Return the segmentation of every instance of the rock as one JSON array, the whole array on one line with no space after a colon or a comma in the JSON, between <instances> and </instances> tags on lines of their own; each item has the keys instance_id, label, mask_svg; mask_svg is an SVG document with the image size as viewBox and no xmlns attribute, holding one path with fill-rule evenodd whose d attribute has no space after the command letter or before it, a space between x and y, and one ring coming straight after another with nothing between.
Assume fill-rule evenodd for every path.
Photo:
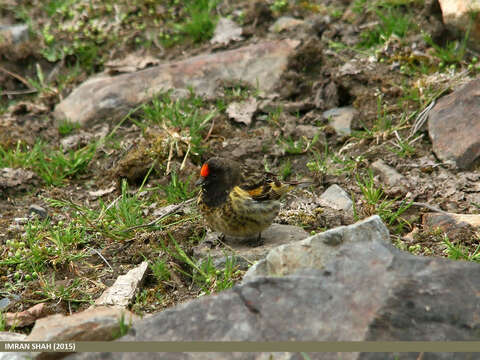
<instances>
[{"instance_id":1,"label":"rock","mask_svg":"<svg viewBox=\"0 0 480 360\"><path fill-rule=\"evenodd\" d=\"M442 12L443 22L448 28L456 33L463 38L471 22L472 25L469 36L469 44L479 50L480 50L480 25L479 27L480 19L479 13L480 9L480 1L454 0L439 0L440 7ZM475 18L472 22L472 13L475 13Z\"/></svg>"},{"instance_id":2,"label":"rock","mask_svg":"<svg viewBox=\"0 0 480 360\"><path fill-rule=\"evenodd\" d=\"M335 108L325 111L322 115L324 119L329 121L331 126L332 126L337 134L341 136L346 136L351 134L351 125L354 118L358 116L358 112L355 108L351 106L346 106L348 107Z\"/></svg>"},{"instance_id":3,"label":"rock","mask_svg":"<svg viewBox=\"0 0 480 360\"><path fill-rule=\"evenodd\" d=\"M160 62L158 59L152 56L147 53L143 49L136 52L127 55L118 59L112 60L105 63L105 67L107 70L108 74L124 73L128 73L133 72L152 66L158 65Z\"/></svg>"},{"instance_id":4,"label":"rock","mask_svg":"<svg viewBox=\"0 0 480 360\"><path fill-rule=\"evenodd\" d=\"M306 25L305 21L286 16L282 16L276 20L274 24L273 24L269 27L269 31L279 33L285 31L289 31L294 29L300 26L304 26Z\"/></svg>"},{"instance_id":5,"label":"rock","mask_svg":"<svg viewBox=\"0 0 480 360\"><path fill-rule=\"evenodd\" d=\"M60 142L64 151L71 150L75 150L80 148L89 144L90 141L93 137L93 135L84 131L80 131L79 133L73 134L66 137L60 140Z\"/></svg>"},{"instance_id":6,"label":"rock","mask_svg":"<svg viewBox=\"0 0 480 360\"><path fill-rule=\"evenodd\" d=\"M0 168L0 189L17 188L22 188L26 186L24 185L32 184L36 178L36 174L31 171L19 168L16 169L12 168Z\"/></svg>"},{"instance_id":7,"label":"rock","mask_svg":"<svg viewBox=\"0 0 480 360\"><path fill-rule=\"evenodd\" d=\"M213 233L205 238L203 242L196 246L193 251L196 258L205 259L209 255L214 261L214 265L218 268L223 268L226 260L226 256L233 256L237 265L242 269L246 269L248 265L247 261L255 261L264 257L272 249L282 244L286 244L304 239L308 237L308 233L300 227L288 225L277 224L273 224L262 233L263 244L259 246L253 247L247 243L233 239L226 238L226 242L230 249L225 249L224 247L218 248L213 247L217 242L218 234Z\"/></svg>"},{"instance_id":8,"label":"rock","mask_svg":"<svg viewBox=\"0 0 480 360\"><path fill-rule=\"evenodd\" d=\"M406 186L408 183L407 179L393 168L388 166L383 160L379 159L371 164L371 168L373 169L374 173L379 174L382 181L391 188L387 190L389 194L396 191L393 190L398 190L398 192L403 193L407 193L407 188Z\"/></svg>"},{"instance_id":9,"label":"rock","mask_svg":"<svg viewBox=\"0 0 480 360\"><path fill-rule=\"evenodd\" d=\"M290 57L300 41L287 39L283 40L264 42L233 50L198 56L185 60L163 64L133 73L122 74L114 77L101 77L88 80L77 88L65 99L56 106L54 115L57 120L68 119L73 122L83 125L96 121L102 118L118 118L125 115L132 108L151 99L157 94L172 89L176 90L172 95L178 97L188 95L190 86L199 95L213 97L218 83L224 81L240 81L266 92L270 92L277 84L280 77L286 69Z\"/></svg>"},{"instance_id":10,"label":"rock","mask_svg":"<svg viewBox=\"0 0 480 360\"><path fill-rule=\"evenodd\" d=\"M333 208L333 209L340 210L351 213L353 216L353 203L351 199L347 193L339 186L333 183L320 197L320 205Z\"/></svg>"},{"instance_id":11,"label":"rock","mask_svg":"<svg viewBox=\"0 0 480 360\"><path fill-rule=\"evenodd\" d=\"M27 335L19 333L10 332L4 331L0 331L0 342L3 341L22 341L26 339ZM0 358L1 360L1 356Z\"/></svg>"},{"instance_id":12,"label":"rock","mask_svg":"<svg viewBox=\"0 0 480 360\"><path fill-rule=\"evenodd\" d=\"M459 89L448 95L440 98L429 114L428 121L428 130L435 154L442 160L448 162L453 162L459 169L466 169L472 167L478 159L480 155L480 121L478 121L478 115L480 111L480 103L478 99L480 92L480 79L476 79L468 83Z\"/></svg>"},{"instance_id":13,"label":"rock","mask_svg":"<svg viewBox=\"0 0 480 360\"><path fill-rule=\"evenodd\" d=\"M138 266L125 274L118 277L113 285L106 290L104 292L95 302L96 307L105 305L122 307L126 307L135 296L139 287L143 280L149 263L145 261Z\"/></svg>"},{"instance_id":14,"label":"rock","mask_svg":"<svg viewBox=\"0 0 480 360\"><path fill-rule=\"evenodd\" d=\"M36 214L42 219L44 219L48 217L48 213L47 210L40 206L36 204L31 204L33 205L30 205L28 210L29 214L33 214L32 213Z\"/></svg>"},{"instance_id":15,"label":"rock","mask_svg":"<svg viewBox=\"0 0 480 360\"><path fill-rule=\"evenodd\" d=\"M24 24L17 24L15 25L0 25L0 43L6 39L8 43L9 42L15 44L28 40L29 36L28 29L28 25Z\"/></svg>"},{"instance_id":16,"label":"rock","mask_svg":"<svg viewBox=\"0 0 480 360\"><path fill-rule=\"evenodd\" d=\"M115 191L116 187L115 186L111 186L111 187L104 189L99 189L95 191L89 191L88 194L91 198L95 199L111 193L114 191Z\"/></svg>"},{"instance_id":17,"label":"rock","mask_svg":"<svg viewBox=\"0 0 480 360\"><path fill-rule=\"evenodd\" d=\"M136 322L127 335L117 341L385 341L471 341L479 339L478 329L480 316L477 291L480 286L480 264L469 262L417 256L401 251L388 243L388 232L377 216L356 224L330 232L330 238L335 231L344 242L340 251L319 269L295 269L293 274L282 277L257 277L214 296L205 296ZM171 354L159 354L157 358L180 359L260 359L253 354L197 356L184 353ZM347 359L395 359L395 354L361 353L350 353ZM114 354L76 354L70 359L112 359ZM150 359L150 353L124 353L120 359ZM338 359L338 353L312 354L311 359ZM451 359L451 354L439 354L431 359ZM309 246L305 243L303 247L305 253L311 253L314 242ZM285 354L284 359L299 359L298 354ZM474 355L462 353L461 359L474 359ZM410 354L401 359L418 359L418 354Z\"/></svg>"},{"instance_id":18,"label":"rock","mask_svg":"<svg viewBox=\"0 0 480 360\"><path fill-rule=\"evenodd\" d=\"M17 352L0 352L0 360L30 360L33 358L33 354L32 353L24 352L23 353Z\"/></svg>"},{"instance_id":19,"label":"rock","mask_svg":"<svg viewBox=\"0 0 480 360\"><path fill-rule=\"evenodd\" d=\"M39 319L47 315L47 311L45 303L40 303L33 306L26 310L17 313L9 312L3 314L4 321L6 326L9 327L13 326L17 328L28 326L34 323Z\"/></svg>"},{"instance_id":20,"label":"rock","mask_svg":"<svg viewBox=\"0 0 480 360\"><path fill-rule=\"evenodd\" d=\"M359 242L382 242L389 243L389 231L382 222L379 216L375 215L364 220L349 226L341 226L307 238L301 241L290 244L282 245L273 249L269 252L264 260L260 261L250 268L244 276L244 281L251 279L257 276L281 276L293 273L299 269L304 268L310 268L323 269L327 263L340 254L344 247L349 247L352 243Z\"/></svg>"},{"instance_id":21,"label":"rock","mask_svg":"<svg viewBox=\"0 0 480 360\"><path fill-rule=\"evenodd\" d=\"M7 308L10 304L11 302L12 301L8 298L5 297L0 299L0 311L2 311L2 310Z\"/></svg>"},{"instance_id":22,"label":"rock","mask_svg":"<svg viewBox=\"0 0 480 360\"><path fill-rule=\"evenodd\" d=\"M313 125L304 125L300 124L295 127L293 131L293 135L299 138L304 137L308 139L312 139L317 136L317 141L318 141L323 144L325 144L326 140L325 135L322 130L318 127Z\"/></svg>"},{"instance_id":23,"label":"rock","mask_svg":"<svg viewBox=\"0 0 480 360\"><path fill-rule=\"evenodd\" d=\"M25 340L28 341L53 341L57 342L68 341L110 341L120 335L120 326L123 316L123 324L129 326L139 319L138 317L127 310L123 309L106 307L98 307L100 308L91 309L68 316L60 314L52 315L37 321L30 334ZM40 353L34 359L50 359L59 358L58 353Z\"/></svg>"},{"instance_id":24,"label":"rock","mask_svg":"<svg viewBox=\"0 0 480 360\"><path fill-rule=\"evenodd\" d=\"M242 28L236 24L233 20L226 18L221 17L218 21L214 32L213 37L210 41L213 45L214 44L228 45L230 42L242 40Z\"/></svg>"},{"instance_id":25,"label":"rock","mask_svg":"<svg viewBox=\"0 0 480 360\"><path fill-rule=\"evenodd\" d=\"M446 213L448 214L440 213L427 213L423 215L422 222L424 229L434 231L435 229L439 229L447 235L450 240L465 240L465 238L471 238L475 236L475 231L480 230L480 214L464 214Z\"/></svg>"},{"instance_id":26,"label":"rock","mask_svg":"<svg viewBox=\"0 0 480 360\"><path fill-rule=\"evenodd\" d=\"M229 104L226 110L227 115L232 119L237 122L243 123L247 126L251 124L253 114L257 111L257 102L255 98L250 98L241 102L234 102Z\"/></svg>"}]
</instances>

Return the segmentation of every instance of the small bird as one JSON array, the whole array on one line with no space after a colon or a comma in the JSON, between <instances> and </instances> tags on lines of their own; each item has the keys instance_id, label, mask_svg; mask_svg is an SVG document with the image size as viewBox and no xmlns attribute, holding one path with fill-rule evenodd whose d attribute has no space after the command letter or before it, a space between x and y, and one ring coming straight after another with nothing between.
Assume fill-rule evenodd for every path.
<instances>
[{"instance_id":1,"label":"small bird","mask_svg":"<svg viewBox=\"0 0 480 360\"><path fill-rule=\"evenodd\" d=\"M251 184L243 184L243 178L239 164L234 161L214 156L202 165L199 179L195 185L203 185L198 197L197 204L205 220L212 230L220 232L224 235L251 239L257 235L258 244L262 243L261 232L270 226L280 210L280 200L285 194L296 186L304 183L295 182L283 183L278 181L272 173L265 173L261 181Z\"/></svg>"}]
</instances>

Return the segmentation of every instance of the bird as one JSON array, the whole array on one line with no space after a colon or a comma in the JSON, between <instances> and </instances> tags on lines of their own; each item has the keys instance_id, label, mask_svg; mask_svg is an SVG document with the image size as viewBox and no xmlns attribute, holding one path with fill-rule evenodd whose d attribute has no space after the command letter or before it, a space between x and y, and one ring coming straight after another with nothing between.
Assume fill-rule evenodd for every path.
<instances>
[{"instance_id":1,"label":"bird","mask_svg":"<svg viewBox=\"0 0 480 360\"><path fill-rule=\"evenodd\" d=\"M280 201L286 193L301 184L306 184L312 182L280 182L275 175L269 172L264 173L262 179L253 183L244 183L244 177L239 164L232 160L220 157L212 157L202 164L199 180L194 184L201 187L197 201L197 206L205 221L212 230L222 233L224 240L225 236L255 240L254 244L260 245L264 242L261 237L262 231L269 227L279 212L281 205Z\"/></svg>"}]
</instances>

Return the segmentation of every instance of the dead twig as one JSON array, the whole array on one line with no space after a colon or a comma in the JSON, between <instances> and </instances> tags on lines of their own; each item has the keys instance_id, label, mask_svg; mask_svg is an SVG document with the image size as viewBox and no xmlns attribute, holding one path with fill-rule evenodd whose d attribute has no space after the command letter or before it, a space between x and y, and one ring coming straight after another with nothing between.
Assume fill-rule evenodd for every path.
<instances>
[{"instance_id":1,"label":"dead twig","mask_svg":"<svg viewBox=\"0 0 480 360\"><path fill-rule=\"evenodd\" d=\"M105 258L99 251L94 248L89 248L98 255L113 272L113 269L109 263Z\"/></svg>"},{"instance_id":2,"label":"dead twig","mask_svg":"<svg viewBox=\"0 0 480 360\"><path fill-rule=\"evenodd\" d=\"M15 78L24 84L27 88L32 89L30 83L23 77L8 70L1 66L0 67L0 71L1 71Z\"/></svg>"},{"instance_id":3,"label":"dead twig","mask_svg":"<svg viewBox=\"0 0 480 360\"><path fill-rule=\"evenodd\" d=\"M449 213L429 204L420 202L412 202L411 204L415 206L424 207L435 212L441 213L446 215L450 215Z\"/></svg>"}]
</instances>

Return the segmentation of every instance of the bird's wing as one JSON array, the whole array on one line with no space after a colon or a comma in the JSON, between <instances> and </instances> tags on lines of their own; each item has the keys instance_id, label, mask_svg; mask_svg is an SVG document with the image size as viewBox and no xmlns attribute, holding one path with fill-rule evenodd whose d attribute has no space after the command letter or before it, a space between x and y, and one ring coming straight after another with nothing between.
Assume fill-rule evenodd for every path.
<instances>
[{"instance_id":1,"label":"bird's wing","mask_svg":"<svg viewBox=\"0 0 480 360\"><path fill-rule=\"evenodd\" d=\"M245 186L241 186L240 189L250 196L253 200L260 201L276 200L280 199L283 195L293 188L293 186L289 184L284 184L275 179L264 179L256 184Z\"/></svg>"}]
</instances>

